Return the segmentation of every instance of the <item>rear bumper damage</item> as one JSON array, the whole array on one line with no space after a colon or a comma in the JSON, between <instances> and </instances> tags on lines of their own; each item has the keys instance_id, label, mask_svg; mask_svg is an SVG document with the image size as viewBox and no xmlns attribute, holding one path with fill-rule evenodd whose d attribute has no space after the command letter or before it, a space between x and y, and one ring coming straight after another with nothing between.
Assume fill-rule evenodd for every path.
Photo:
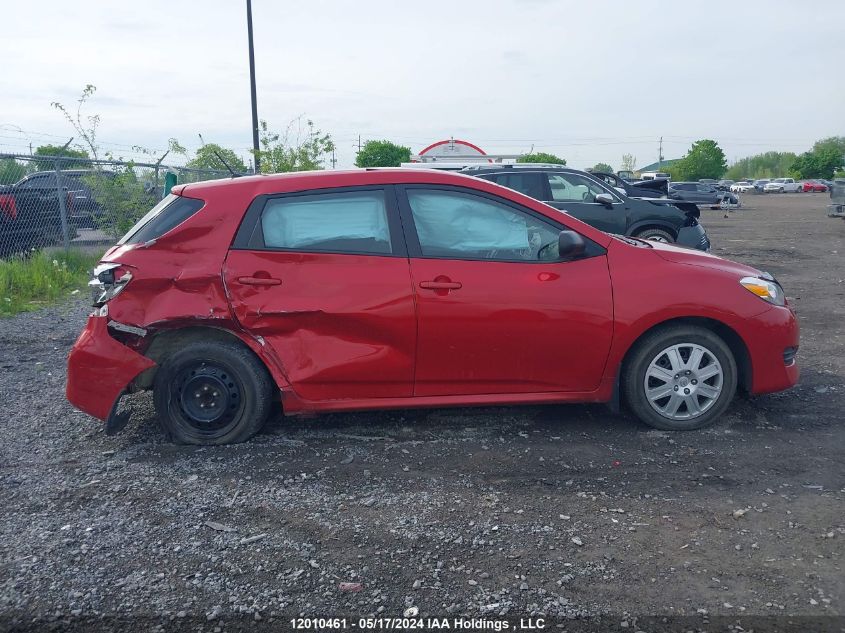
<instances>
[{"instance_id":1,"label":"rear bumper damage","mask_svg":"<svg viewBox=\"0 0 845 633\"><path fill-rule=\"evenodd\" d=\"M113 433L123 428L128 420L128 414L118 413L119 400L136 377L156 363L119 342L110 336L108 330L108 317L91 315L69 354L66 393L68 399L77 409L106 422L106 432Z\"/></svg>"}]
</instances>

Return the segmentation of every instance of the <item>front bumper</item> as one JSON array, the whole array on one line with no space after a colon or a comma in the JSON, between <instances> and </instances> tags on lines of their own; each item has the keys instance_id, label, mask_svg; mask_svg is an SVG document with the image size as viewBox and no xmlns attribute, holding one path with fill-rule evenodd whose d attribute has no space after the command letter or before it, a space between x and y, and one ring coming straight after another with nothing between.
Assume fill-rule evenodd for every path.
<instances>
[{"instance_id":1,"label":"front bumper","mask_svg":"<svg viewBox=\"0 0 845 633\"><path fill-rule=\"evenodd\" d=\"M154 362L122 344L110 336L108 330L108 317L91 315L88 319L87 323L70 352L68 359L68 370L66 392L67 399L78 409L101 420L107 420L114 406L127 387L140 373L149 368L155 366Z\"/></svg>"},{"instance_id":2,"label":"front bumper","mask_svg":"<svg viewBox=\"0 0 845 633\"><path fill-rule=\"evenodd\" d=\"M677 235L676 244L687 247L705 251L709 251L711 247L710 241L703 226L699 223L694 226L680 228Z\"/></svg>"},{"instance_id":3,"label":"front bumper","mask_svg":"<svg viewBox=\"0 0 845 633\"><path fill-rule=\"evenodd\" d=\"M744 336L749 353L752 367L752 382L750 392L754 395L782 391L797 384L800 374L799 366L793 352L798 350L800 334L798 322L792 309L782 307L774 307L750 320L749 325L754 328ZM791 362L787 362L788 355L792 357Z\"/></svg>"}]
</instances>

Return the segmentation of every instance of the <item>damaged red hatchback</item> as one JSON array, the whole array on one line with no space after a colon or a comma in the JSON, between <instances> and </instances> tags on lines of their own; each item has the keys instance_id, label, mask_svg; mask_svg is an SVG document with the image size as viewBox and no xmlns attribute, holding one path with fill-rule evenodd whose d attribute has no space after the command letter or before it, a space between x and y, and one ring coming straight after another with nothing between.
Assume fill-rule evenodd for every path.
<instances>
[{"instance_id":1,"label":"damaged red hatchback","mask_svg":"<svg viewBox=\"0 0 845 633\"><path fill-rule=\"evenodd\" d=\"M344 410L530 403L593 402L624 403L645 423L661 429L694 429L712 422L728 407L738 387L754 395L786 389L797 382L798 324L778 282L763 272L698 251L605 234L541 202L483 180L428 170L361 170L249 177L179 186L108 251L95 272L96 308L69 356L67 396L77 408L105 421L107 433L122 429L129 416L119 408L123 394L151 388L162 428L177 442L219 444L246 440L260 429L277 401L287 415Z\"/></svg>"}]
</instances>

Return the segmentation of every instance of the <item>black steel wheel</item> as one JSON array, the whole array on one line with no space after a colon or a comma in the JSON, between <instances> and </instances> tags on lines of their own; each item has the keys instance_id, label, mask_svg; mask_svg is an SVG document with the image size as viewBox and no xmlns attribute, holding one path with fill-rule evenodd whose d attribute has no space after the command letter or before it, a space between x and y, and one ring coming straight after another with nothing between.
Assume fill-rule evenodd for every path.
<instances>
[{"instance_id":1,"label":"black steel wheel","mask_svg":"<svg viewBox=\"0 0 845 633\"><path fill-rule=\"evenodd\" d=\"M166 358L157 372L154 385L154 399L161 426L175 442L190 444L225 444L245 441L258 432L266 420L271 406L272 386L270 376L261 362L250 350L235 342L208 341L189 344Z\"/></svg>"}]
</instances>

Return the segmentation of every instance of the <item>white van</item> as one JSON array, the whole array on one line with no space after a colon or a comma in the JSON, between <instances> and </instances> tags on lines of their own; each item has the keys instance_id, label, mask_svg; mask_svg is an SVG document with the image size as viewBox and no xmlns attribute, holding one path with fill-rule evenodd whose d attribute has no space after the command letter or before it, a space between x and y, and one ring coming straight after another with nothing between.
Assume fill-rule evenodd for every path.
<instances>
[{"instance_id":1,"label":"white van","mask_svg":"<svg viewBox=\"0 0 845 633\"><path fill-rule=\"evenodd\" d=\"M645 180L664 179L671 180L670 174L663 172L644 172L640 175L640 179Z\"/></svg>"}]
</instances>

